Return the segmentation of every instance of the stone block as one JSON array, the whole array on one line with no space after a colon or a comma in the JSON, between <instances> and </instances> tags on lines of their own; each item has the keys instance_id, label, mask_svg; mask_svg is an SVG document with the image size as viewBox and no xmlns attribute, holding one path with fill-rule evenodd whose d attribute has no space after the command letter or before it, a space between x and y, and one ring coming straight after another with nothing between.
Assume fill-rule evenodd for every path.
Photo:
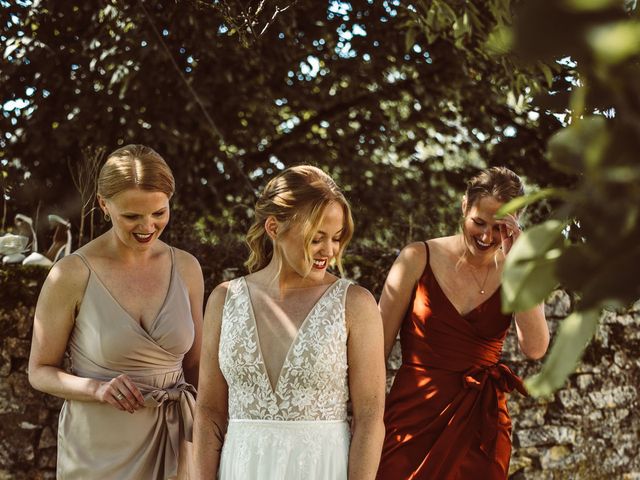
<instances>
[{"instance_id":1,"label":"stone block","mask_svg":"<svg viewBox=\"0 0 640 480\"><path fill-rule=\"evenodd\" d=\"M524 456L514 456L511 460L509 467L509 477L517 472L524 470L532 466L533 462L531 458Z\"/></svg>"},{"instance_id":2,"label":"stone block","mask_svg":"<svg viewBox=\"0 0 640 480\"><path fill-rule=\"evenodd\" d=\"M575 443L577 435L576 429L570 427L558 425L550 425L536 428L526 429L522 429L515 433L521 447L539 446L568 445Z\"/></svg>"},{"instance_id":3,"label":"stone block","mask_svg":"<svg viewBox=\"0 0 640 480\"><path fill-rule=\"evenodd\" d=\"M3 351L0 354L0 377L8 377L11 373L12 367L12 363L10 355L7 352Z\"/></svg>"},{"instance_id":4,"label":"stone block","mask_svg":"<svg viewBox=\"0 0 640 480\"><path fill-rule=\"evenodd\" d=\"M22 413L24 410L24 405L21 405L16 402L11 386L4 382L0 382L0 414L17 413Z\"/></svg>"},{"instance_id":5,"label":"stone block","mask_svg":"<svg viewBox=\"0 0 640 480\"><path fill-rule=\"evenodd\" d=\"M583 395L574 389L568 389L559 391L556 395L562 406L566 409L583 409L585 400Z\"/></svg>"},{"instance_id":6,"label":"stone block","mask_svg":"<svg viewBox=\"0 0 640 480\"><path fill-rule=\"evenodd\" d=\"M514 424L514 428L518 429L523 428L529 428L543 426L545 422L545 418L546 408L529 408L523 410L517 415L512 412L512 416Z\"/></svg>"},{"instance_id":7,"label":"stone block","mask_svg":"<svg viewBox=\"0 0 640 480\"><path fill-rule=\"evenodd\" d=\"M33 319L35 312L35 305L30 307L23 305L19 305L14 311L15 326L18 338L30 340L33 323Z\"/></svg>"},{"instance_id":8,"label":"stone block","mask_svg":"<svg viewBox=\"0 0 640 480\"><path fill-rule=\"evenodd\" d=\"M46 449L52 447L56 447L57 443L56 435L54 433L51 427L45 427L42 432L38 444L38 449L43 450L41 449Z\"/></svg>"},{"instance_id":9,"label":"stone block","mask_svg":"<svg viewBox=\"0 0 640 480\"><path fill-rule=\"evenodd\" d=\"M397 339L393 346L387 361L387 367L389 371L396 372L400 367L402 362L401 349L399 339Z\"/></svg>"},{"instance_id":10,"label":"stone block","mask_svg":"<svg viewBox=\"0 0 640 480\"><path fill-rule=\"evenodd\" d=\"M28 359L30 351L30 341L12 337L5 339L4 352L9 354L11 357L18 358Z\"/></svg>"},{"instance_id":11,"label":"stone block","mask_svg":"<svg viewBox=\"0 0 640 480\"><path fill-rule=\"evenodd\" d=\"M569 446L563 445L555 445L543 450L542 454L540 457L540 462L543 470L548 470L558 468L564 468L568 466L572 463L577 463L575 458L571 458L572 450Z\"/></svg>"},{"instance_id":12,"label":"stone block","mask_svg":"<svg viewBox=\"0 0 640 480\"><path fill-rule=\"evenodd\" d=\"M584 373L576 376L575 379L577 387L581 390L587 390L593 383L593 375L588 373Z\"/></svg>"},{"instance_id":13,"label":"stone block","mask_svg":"<svg viewBox=\"0 0 640 480\"><path fill-rule=\"evenodd\" d=\"M547 298L545 302L545 316L552 318L565 318L571 311L571 301L569 295L563 290L554 290Z\"/></svg>"},{"instance_id":14,"label":"stone block","mask_svg":"<svg viewBox=\"0 0 640 480\"><path fill-rule=\"evenodd\" d=\"M56 467L56 448L50 448L44 451L39 452L38 461L37 461L39 468L44 469L49 469L54 470Z\"/></svg>"},{"instance_id":15,"label":"stone block","mask_svg":"<svg viewBox=\"0 0 640 480\"><path fill-rule=\"evenodd\" d=\"M600 391L595 391L588 394L589 397L597 409L614 408L618 406L625 406L637 399L638 395L636 387L628 386L622 386L609 389L604 389Z\"/></svg>"}]
</instances>

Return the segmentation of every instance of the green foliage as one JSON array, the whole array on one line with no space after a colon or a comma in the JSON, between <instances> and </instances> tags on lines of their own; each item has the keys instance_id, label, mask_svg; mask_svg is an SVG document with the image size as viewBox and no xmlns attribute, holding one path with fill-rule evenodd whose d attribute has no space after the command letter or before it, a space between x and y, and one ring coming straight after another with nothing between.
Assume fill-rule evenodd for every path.
<instances>
[{"instance_id":1,"label":"green foliage","mask_svg":"<svg viewBox=\"0 0 640 480\"><path fill-rule=\"evenodd\" d=\"M570 96L555 107L569 115L569 125L551 138L548 145L548 157L552 166L560 171L578 176L579 181L573 189L560 191L562 203L556 214L559 219L525 233L514 249L515 257L507 262L504 276L507 305L511 311L523 310L544 299L550 289L558 283L574 291L578 298L577 311L563 322L542 371L527 382L534 395L546 395L558 389L572 371L596 328L600 309L623 307L640 298L640 211L640 166L636 157L640 147L640 29L636 10L625 9L625 3L620 1L584 1L560 2L536 0L523 2L514 34L516 51L533 62L561 59L576 66ZM570 242L562 247L558 246L560 228L567 224ZM541 235L545 228L551 228L549 239ZM533 198L519 201L527 204Z\"/></svg>"},{"instance_id":2,"label":"green foliage","mask_svg":"<svg viewBox=\"0 0 640 480\"><path fill-rule=\"evenodd\" d=\"M564 224L556 220L550 220L533 227L525 233L517 241L507 257L503 276L502 299L503 310L507 312L528 310L539 304L556 287L555 268L556 259L562 254Z\"/></svg>"},{"instance_id":3,"label":"green foliage","mask_svg":"<svg viewBox=\"0 0 640 480\"><path fill-rule=\"evenodd\" d=\"M20 305L33 306L36 302L36 297L45 278L49 270L45 268L37 266L7 265L9 266L0 266L0 303L5 311L13 309Z\"/></svg>"},{"instance_id":4,"label":"green foliage","mask_svg":"<svg viewBox=\"0 0 640 480\"><path fill-rule=\"evenodd\" d=\"M164 155L176 174L175 216L194 221L216 218L216 228L226 229L232 218L239 232L246 230L256 193L268 178L286 166L306 162L319 165L335 177L355 206L356 244L397 248L414 239L449 233L457 226L459 197L466 178L485 165L506 164L540 186L565 186L572 179L562 174L549 175L543 157L544 142L561 124L551 115L533 119L522 109L526 86L547 82L539 69L527 70L488 52L487 37L508 13L508 2L467 2L320 2L313 0L266 2L124 2L95 0L58 2L45 0L26 7L14 2L0 3L1 41L6 45L0 65L0 104L27 102L24 107L5 110L0 118L0 169L11 168L14 185L9 202L12 211L44 216L51 211L70 218L79 225L81 197L72 187L70 170L83 161L85 148L110 150L126 142L147 143Z\"/></svg>"},{"instance_id":5,"label":"green foliage","mask_svg":"<svg viewBox=\"0 0 640 480\"><path fill-rule=\"evenodd\" d=\"M559 328L553 349L547 358L540 372L527 379L525 383L528 390L537 396L546 396L550 395L563 386L567 378L575 369L582 355L585 348L595 333L600 315L596 309L573 312L570 316L563 320Z\"/></svg>"}]
</instances>

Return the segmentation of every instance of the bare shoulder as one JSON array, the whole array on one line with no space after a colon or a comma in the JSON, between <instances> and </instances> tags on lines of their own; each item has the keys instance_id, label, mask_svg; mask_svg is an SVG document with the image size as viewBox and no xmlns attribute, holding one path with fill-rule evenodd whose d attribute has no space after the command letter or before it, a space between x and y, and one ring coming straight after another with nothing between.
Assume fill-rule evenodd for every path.
<instances>
[{"instance_id":1,"label":"bare shoulder","mask_svg":"<svg viewBox=\"0 0 640 480\"><path fill-rule=\"evenodd\" d=\"M399 258L408 262L424 262L426 258L426 250L424 242L412 242L404 247L400 253Z\"/></svg>"},{"instance_id":2,"label":"bare shoulder","mask_svg":"<svg viewBox=\"0 0 640 480\"><path fill-rule=\"evenodd\" d=\"M377 307L375 299L369 290L356 284L351 284L348 288L346 298L346 306L347 310L356 310L371 307Z\"/></svg>"},{"instance_id":3,"label":"bare shoulder","mask_svg":"<svg viewBox=\"0 0 640 480\"><path fill-rule=\"evenodd\" d=\"M175 259L177 267L184 276L202 276L202 272L201 267L196 257L189 253L183 250L173 247L172 247L175 254Z\"/></svg>"},{"instance_id":4,"label":"bare shoulder","mask_svg":"<svg viewBox=\"0 0 640 480\"><path fill-rule=\"evenodd\" d=\"M90 270L81 258L77 255L68 255L56 262L52 267L47 276L46 282L49 286L54 288L59 291L73 292L78 291L84 291L90 274Z\"/></svg>"},{"instance_id":5,"label":"bare shoulder","mask_svg":"<svg viewBox=\"0 0 640 480\"><path fill-rule=\"evenodd\" d=\"M212 308L220 307L220 308L224 305L229 287L231 281L227 281L219 284L215 287L211 293L208 298L207 305L207 310L210 310Z\"/></svg>"},{"instance_id":6,"label":"bare shoulder","mask_svg":"<svg viewBox=\"0 0 640 480\"><path fill-rule=\"evenodd\" d=\"M67 308L72 309L79 305L81 302L89 280L90 271L81 258L77 255L68 255L56 262L50 270L44 283L38 301L38 306L46 310L55 305L59 308Z\"/></svg>"},{"instance_id":7,"label":"bare shoulder","mask_svg":"<svg viewBox=\"0 0 640 480\"><path fill-rule=\"evenodd\" d=\"M456 250L456 248L459 244L459 240L458 236L452 236L442 237L431 239L428 242L430 252L434 255L439 255L444 253L449 254L453 254Z\"/></svg>"},{"instance_id":8,"label":"bare shoulder","mask_svg":"<svg viewBox=\"0 0 640 480\"><path fill-rule=\"evenodd\" d=\"M402 272L402 276L415 282L421 275L425 268L427 259L425 243L423 242L413 242L404 247L400 253L394 264L393 270L396 272Z\"/></svg>"},{"instance_id":9,"label":"bare shoulder","mask_svg":"<svg viewBox=\"0 0 640 480\"><path fill-rule=\"evenodd\" d=\"M363 322L368 322L375 318L379 318L379 312L376 300L369 290L358 285L352 284L348 288L346 296L345 307L345 314L347 325L351 326L359 324Z\"/></svg>"}]
</instances>

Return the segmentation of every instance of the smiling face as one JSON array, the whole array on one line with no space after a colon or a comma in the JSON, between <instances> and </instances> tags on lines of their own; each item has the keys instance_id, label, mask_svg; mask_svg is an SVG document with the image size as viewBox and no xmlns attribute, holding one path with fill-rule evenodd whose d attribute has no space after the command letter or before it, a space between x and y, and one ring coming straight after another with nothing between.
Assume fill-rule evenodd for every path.
<instances>
[{"instance_id":1,"label":"smiling face","mask_svg":"<svg viewBox=\"0 0 640 480\"><path fill-rule=\"evenodd\" d=\"M99 198L99 202L102 210L110 215L113 223L113 231L119 241L126 246L137 250L149 248L160 235L170 219L169 198L164 192L150 191L138 189L127 189L109 199Z\"/></svg>"},{"instance_id":2,"label":"smiling face","mask_svg":"<svg viewBox=\"0 0 640 480\"><path fill-rule=\"evenodd\" d=\"M503 204L491 196L486 196L481 198L471 205L466 205L466 198L463 202L464 221L463 222L462 233L469 253L475 256L492 256L501 245L500 222L496 220L495 215L498 210Z\"/></svg>"},{"instance_id":3,"label":"smiling face","mask_svg":"<svg viewBox=\"0 0 640 480\"><path fill-rule=\"evenodd\" d=\"M303 228L300 224L295 224L278 238L279 249L282 261L282 275L289 275L293 274L309 280L320 281L324 278L327 268L339 252L345 226L345 218L343 207L335 202L331 202L324 210L322 218L317 229L313 233L308 249L308 258L305 254L305 241Z\"/></svg>"}]
</instances>

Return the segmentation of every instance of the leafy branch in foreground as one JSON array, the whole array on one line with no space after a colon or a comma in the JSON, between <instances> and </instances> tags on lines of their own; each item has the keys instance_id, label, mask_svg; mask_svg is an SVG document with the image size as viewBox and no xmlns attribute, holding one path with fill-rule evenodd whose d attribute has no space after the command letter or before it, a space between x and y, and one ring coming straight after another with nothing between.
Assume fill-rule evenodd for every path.
<instances>
[{"instance_id":1,"label":"leafy branch in foreground","mask_svg":"<svg viewBox=\"0 0 640 480\"><path fill-rule=\"evenodd\" d=\"M555 134L548 143L547 153L550 163L558 170L575 176L579 181L573 190L549 192L520 200L504 209L514 209L549 194L561 194L562 203L554 218L525 232L514 247L505 268L503 298L505 311L523 311L544 300L550 291L559 284L575 293L577 298L576 309L560 326L551 350L540 372L527 380L527 386L533 395L548 395L562 386L569 374L573 372L586 346L596 332L602 308L622 308L640 298L640 167L636 156L640 148L640 23L636 6L622 1L597 2L593 1L556 2L549 0L535 0L522 3L514 27L515 51L532 61L549 63L560 61L575 63L577 75L567 103L556 114L566 116L569 125Z\"/></svg>"}]
</instances>

